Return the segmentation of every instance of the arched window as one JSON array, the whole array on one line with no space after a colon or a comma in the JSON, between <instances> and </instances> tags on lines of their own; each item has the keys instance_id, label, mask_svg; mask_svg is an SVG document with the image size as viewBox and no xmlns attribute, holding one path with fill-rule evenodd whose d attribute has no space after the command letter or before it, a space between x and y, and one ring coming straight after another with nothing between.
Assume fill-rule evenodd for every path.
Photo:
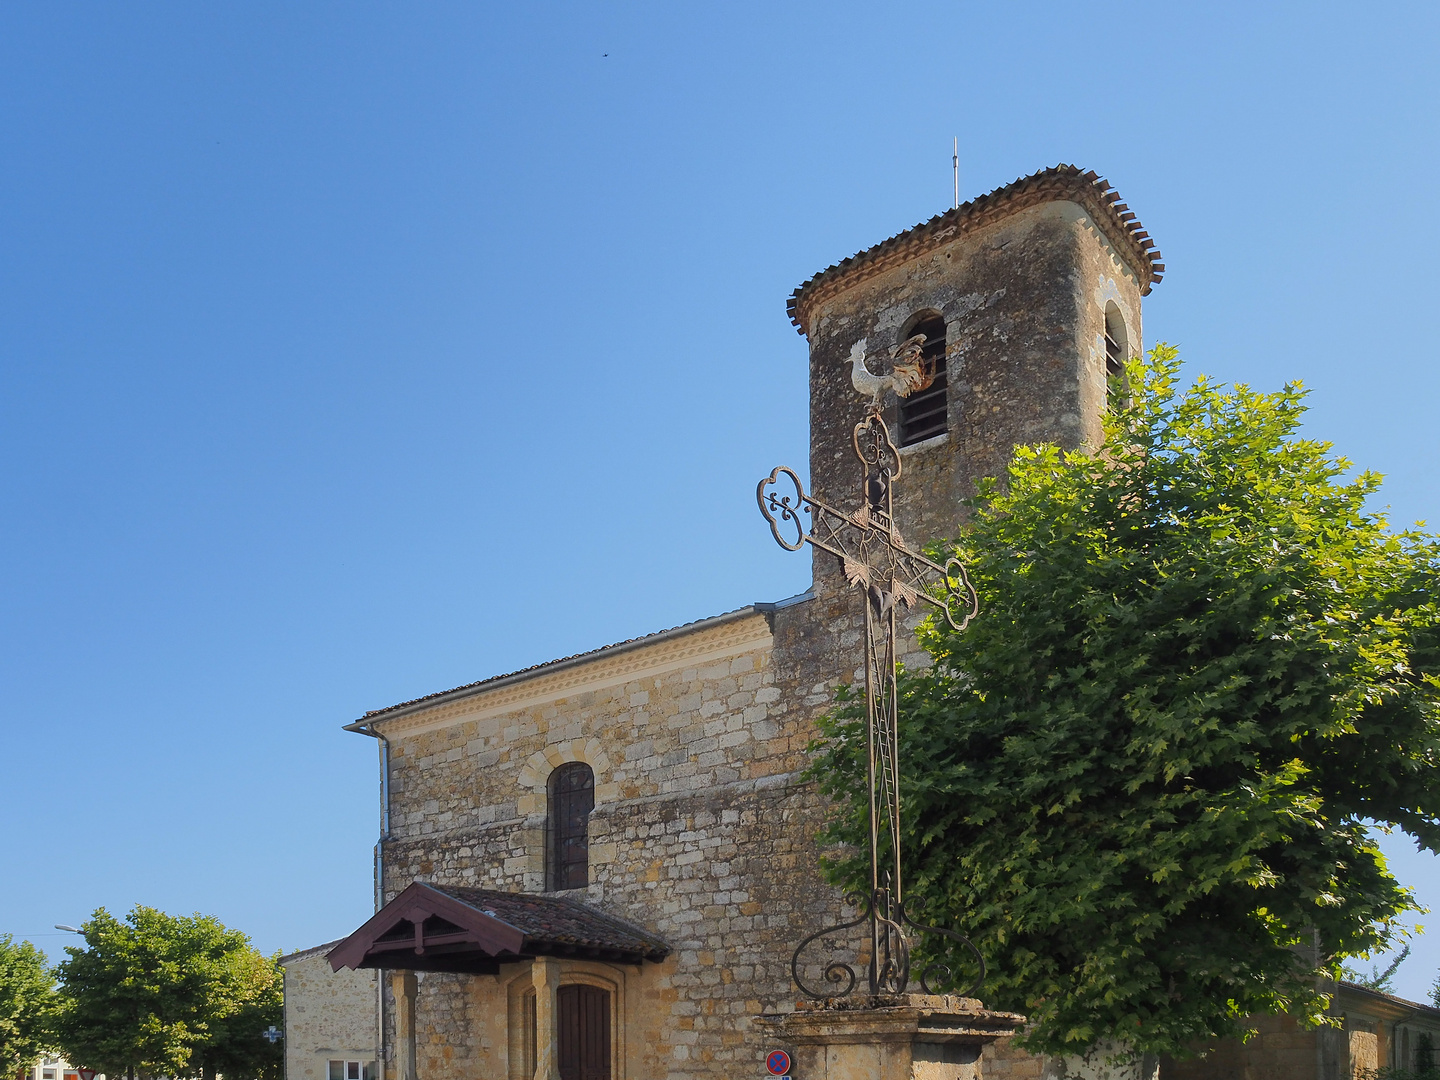
<instances>
[{"instance_id":1,"label":"arched window","mask_svg":"<svg viewBox=\"0 0 1440 1080\"><path fill-rule=\"evenodd\" d=\"M1125 364L1131 357L1131 348L1124 318L1117 305L1112 301L1106 304L1104 333L1107 391L1107 396L1113 409L1123 407L1129 398L1128 385L1125 374Z\"/></svg>"},{"instance_id":2,"label":"arched window","mask_svg":"<svg viewBox=\"0 0 1440 1080\"><path fill-rule=\"evenodd\" d=\"M946 356L946 326L943 316L932 313L923 316L906 331L901 340L920 334L926 335L922 350L922 360L933 381L930 386L899 400L899 444L904 447L944 433L948 427L948 410Z\"/></svg>"},{"instance_id":3,"label":"arched window","mask_svg":"<svg viewBox=\"0 0 1440 1080\"><path fill-rule=\"evenodd\" d=\"M580 762L572 762L560 766L550 775L548 821L551 843L549 889L556 890L582 888L588 885L588 818L594 806L594 775L590 765Z\"/></svg>"},{"instance_id":4,"label":"arched window","mask_svg":"<svg viewBox=\"0 0 1440 1080\"><path fill-rule=\"evenodd\" d=\"M1105 345L1107 378L1112 378L1123 374L1125 361L1129 359L1129 347L1128 334L1124 319L1117 305L1112 301L1107 304L1105 314Z\"/></svg>"},{"instance_id":5,"label":"arched window","mask_svg":"<svg viewBox=\"0 0 1440 1080\"><path fill-rule=\"evenodd\" d=\"M537 1040L537 996L533 988L525 993L521 1001L522 1047L520 1075L526 1080L532 1080L537 1068L538 1049ZM512 1076L517 1072L512 1068Z\"/></svg>"}]
</instances>

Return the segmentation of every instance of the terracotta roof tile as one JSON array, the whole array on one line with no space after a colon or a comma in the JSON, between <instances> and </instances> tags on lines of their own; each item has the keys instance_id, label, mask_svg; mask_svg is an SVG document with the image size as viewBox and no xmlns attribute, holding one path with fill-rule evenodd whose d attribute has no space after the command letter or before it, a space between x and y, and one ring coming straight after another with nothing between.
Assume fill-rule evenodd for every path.
<instances>
[{"instance_id":1,"label":"terracotta roof tile","mask_svg":"<svg viewBox=\"0 0 1440 1080\"><path fill-rule=\"evenodd\" d=\"M326 953L342 942L343 938L280 956L278 962L283 965Z\"/></svg>"},{"instance_id":2,"label":"terracotta roof tile","mask_svg":"<svg viewBox=\"0 0 1440 1080\"><path fill-rule=\"evenodd\" d=\"M385 967L394 970L496 972L501 964L541 955L575 956L635 963L663 960L671 950L662 939L633 924L567 897L440 885L414 881L355 931L329 949L327 958L333 970Z\"/></svg>"},{"instance_id":3,"label":"terracotta roof tile","mask_svg":"<svg viewBox=\"0 0 1440 1080\"><path fill-rule=\"evenodd\" d=\"M1027 176L947 211L822 270L798 287L789 299L786 310L801 334L806 334L810 313L818 303L848 286L903 263L936 246L1035 205L1058 201L1072 201L1082 206L1140 278L1142 296L1163 276L1164 266L1157 246L1110 184L1093 171L1084 171L1073 165L1061 164Z\"/></svg>"},{"instance_id":4,"label":"terracotta roof tile","mask_svg":"<svg viewBox=\"0 0 1440 1080\"><path fill-rule=\"evenodd\" d=\"M589 950L606 950L645 955L647 959L658 960L669 954L669 946L661 939L637 927L582 903L567 898L550 895L515 893L473 888L430 884L431 888L513 926L525 934L527 947L533 945L549 951L560 945Z\"/></svg>"}]
</instances>

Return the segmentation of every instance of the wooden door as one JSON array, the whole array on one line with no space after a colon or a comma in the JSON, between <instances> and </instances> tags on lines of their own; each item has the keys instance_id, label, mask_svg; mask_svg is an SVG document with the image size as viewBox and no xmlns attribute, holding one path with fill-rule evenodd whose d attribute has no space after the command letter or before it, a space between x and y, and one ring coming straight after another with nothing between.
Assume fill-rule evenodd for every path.
<instances>
[{"instance_id":1,"label":"wooden door","mask_svg":"<svg viewBox=\"0 0 1440 1080\"><path fill-rule=\"evenodd\" d=\"M559 987L557 1004L558 1062L561 1080L611 1080L611 1042L610 995L608 991L588 985L573 984Z\"/></svg>"}]
</instances>

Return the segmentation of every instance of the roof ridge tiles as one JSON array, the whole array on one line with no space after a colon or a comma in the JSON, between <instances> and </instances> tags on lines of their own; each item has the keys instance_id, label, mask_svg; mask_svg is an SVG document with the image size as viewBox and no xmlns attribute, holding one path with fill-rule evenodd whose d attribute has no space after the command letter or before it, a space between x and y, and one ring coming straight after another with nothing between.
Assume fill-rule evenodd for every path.
<instances>
[{"instance_id":1,"label":"roof ridge tiles","mask_svg":"<svg viewBox=\"0 0 1440 1080\"><path fill-rule=\"evenodd\" d=\"M838 291L846 283L867 278L907 260L915 249L949 241L957 228L966 232L1045 201L1062 201L1054 196L1067 195L1087 210L1110 242L1127 257L1141 281L1141 293L1145 296L1164 274L1159 249L1111 183L1092 170L1082 170L1071 164L1059 163L978 196L846 258L814 274L794 290L787 303L787 312L800 334L806 335L810 312L817 303Z\"/></svg>"}]
</instances>

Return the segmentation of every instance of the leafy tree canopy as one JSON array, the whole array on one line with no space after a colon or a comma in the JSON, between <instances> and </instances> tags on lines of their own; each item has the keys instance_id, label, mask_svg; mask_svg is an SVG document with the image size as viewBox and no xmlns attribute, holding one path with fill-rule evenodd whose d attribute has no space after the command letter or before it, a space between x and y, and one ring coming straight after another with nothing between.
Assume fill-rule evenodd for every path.
<instances>
[{"instance_id":1,"label":"leafy tree canopy","mask_svg":"<svg viewBox=\"0 0 1440 1080\"><path fill-rule=\"evenodd\" d=\"M1422 532L1392 533L1365 505L1380 481L1332 454L1330 445L1297 436L1304 398L1298 383L1271 395L1201 380L1181 391L1175 350L1163 346L1130 365L1098 454L1064 453L1052 446L1017 449L1005 484L985 487L953 552L969 566L982 599L981 614L963 634L931 621L920 633L934 666L901 677L901 739L907 903L920 921L964 930L988 959L987 1003L1031 1016L1030 1049L1068 1055L1111 1041L1145 1052L1183 1052L1196 1042L1244 1034L1246 1015L1282 1011L1316 1022L1327 1004L1320 979L1339 976L1339 959L1385 948L1415 901L1387 870L1371 822L1403 829L1429 850L1440 850L1440 729L1436 715L1440 644L1435 593L1440 544ZM843 810L827 837L862 849L865 837L863 705L850 693L822 725L813 775ZM830 864L837 883L866 887L869 863L841 853Z\"/></svg>"},{"instance_id":2,"label":"leafy tree canopy","mask_svg":"<svg viewBox=\"0 0 1440 1080\"><path fill-rule=\"evenodd\" d=\"M47 967L45 955L27 941L16 943L9 934L0 937L0 1075L14 1075L20 1070L32 1066L39 1057L54 1046L51 1028L55 1006L54 977Z\"/></svg>"},{"instance_id":3,"label":"leafy tree canopy","mask_svg":"<svg viewBox=\"0 0 1440 1080\"><path fill-rule=\"evenodd\" d=\"M69 959L59 965L61 1007L57 1029L68 1059L111 1075L213 1076L220 1071L229 1080L267 1080L280 1077L282 1052L260 1037L267 1025L282 1023L282 977L277 961L255 951L246 936L206 916L171 916L152 908L137 905L122 922L101 908L83 926L86 948L68 948Z\"/></svg>"}]
</instances>

